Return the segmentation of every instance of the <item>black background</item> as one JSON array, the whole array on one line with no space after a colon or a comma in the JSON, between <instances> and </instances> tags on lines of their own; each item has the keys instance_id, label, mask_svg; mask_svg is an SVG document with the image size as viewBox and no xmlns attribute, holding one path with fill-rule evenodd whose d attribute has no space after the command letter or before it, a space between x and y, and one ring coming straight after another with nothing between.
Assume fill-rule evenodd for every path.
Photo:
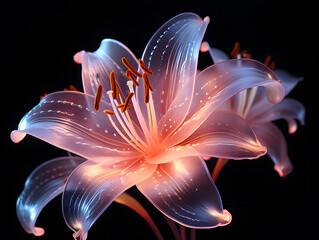
<instances>
[{"instance_id":1,"label":"black background","mask_svg":"<svg viewBox=\"0 0 319 240\"><path fill-rule=\"evenodd\" d=\"M198 1L151 1L145 2L105 1L101 2L89 1L85 3L74 1L13 2L2 6L1 22L2 84L1 93L2 113L1 121L2 183L4 189L1 197L3 202L1 206L4 210L3 221L5 225L1 235L9 234L8 239L37 239L35 236L25 233L19 224L15 214L15 202L22 190L25 181L33 169L43 162L52 158L66 155L65 152L35 138L28 136L19 144L11 143L9 133L16 128L23 115L38 103L40 96L44 93L58 91L72 84L81 90L81 67L73 62L72 56L80 50L95 51L103 38L113 38L125 43L139 58L151 36L166 21L177 14L188 11L196 13L202 17L209 16L211 20L204 38L213 46L228 52L232 50L235 41L239 41L243 50L247 48L255 59L262 61L269 55L276 61L276 68L284 69L297 76L304 76L305 80L294 89L290 95L303 103L307 110L305 127L300 126L294 135L288 136L285 123L278 122L285 134L289 147L289 154L294 165L294 172L285 178L280 178L274 170L271 160L266 157L251 161L231 161L224 169L217 183L224 205L233 215L233 221L227 226L214 229L197 231L198 239L291 239L301 235L307 239L315 232L318 221L315 212L317 203L314 198L317 186L314 181L318 175L314 163L318 161L317 146L318 127L316 123L318 104L318 21L315 10L316 6L306 1ZM128 208L114 203L106 211L89 231L89 239L153 239L154 235L144 220ZM72 232L65 224L62 215L59 196L44 209L38 219L37 225L45 228L46 234L38 239L72 239ZM172 235L163 217L136 189L132 188L128 191L143 203L160 228L166 239L172 239ZM203 69L213 63L207 53L200 55L199 68ZM214 161L210 161L207 166L214 167Z\"/></svg>"}]
</instances>

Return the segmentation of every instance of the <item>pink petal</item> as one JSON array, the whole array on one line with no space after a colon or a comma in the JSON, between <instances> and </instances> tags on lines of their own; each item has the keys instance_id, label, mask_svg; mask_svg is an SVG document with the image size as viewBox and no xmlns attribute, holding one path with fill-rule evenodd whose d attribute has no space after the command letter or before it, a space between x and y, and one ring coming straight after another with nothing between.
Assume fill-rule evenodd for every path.
<instances>
[{"instance_id":1,"label":"pink petal","mask_svg":"<svg viewBox=\"0 0 319 240\"><path fill-rule=\"evenodd\" d=\"M276 77L274 73L261 63L251 59L235 59L233 60L225 61L211 66L203 71L197 76L196 81L194 94L192 98L192 104L187 117L183 124L178 128L176 132L168 137L165 130L171 128L168 123L163 129L162 140L166 139L165 145L168 146L174 145L188 137L193 132L208 118L210 114L233 96L243 90L256 86L262 86L266 88L269 95L268 100L274 103L280 101L284 95L284 89ZM182 113L178 110L174 110L175 117ZM174 116L170 121L174 121Z\"/></svg>"},{"instance_id":2,"label":"pink petal","mask_svg":"<svg viewBox=\"0 0 319 240\"><path fill-rule=\"evenodd\" d=\"M122 59L124 56L133 68L138 69L138 62L135 56L125 45L120 42L113 39L104 39L101 43L100 47L94 52L89 52L81 51L74 56L74 60L78 63L82 63L82 78L84 90L85 93L95 96L98 86L102 85L105 92L111 90L110 81L110 73L114 71L116 79L117 84L123 101L125 101L127 94L128 89L127 83L128 79L125 74L127 69L125 65L122 63ZM132 119L137 124L136 114L132 107L127 110L129 112ZM102 94L102 100L109 103L109 99L106 94ZM78 60L81 59L81 62Z\"/></svg>"},{"instance_id":3,"label":"pink petal","mask_svg":"<svg viewBox=\"0 0 319 240\"><path fill-rule=\"evenodd\" d=\"M298 83L303 80L303 77L296 77L292 75L286 71L284 70L278 69L274 71L278 78L282 83L285 89L285 96L287 96Z\"/></svg>"},{"instance_id":4,"label":"pink petal","mask_svg":"<svg viewBox=\"0 0 319 240\"><path fill-rule=\"evenodd\" d=\"M194 87L194 82L197 69L197 64L200 45L209 20L208 18L202 19L194 13L183 13L173 18L164 24L153 36L147 45L142 58L145 64L154 72L154 76L150 76L150 80L151 84L154 89L152 96L154 100L157 122L160 118L164 118L159 123L159 128L172 117L173 112L165 114L169 108L176 105L182 114L177 115L174 123L177 127L185 117L187 111L191 103L191 97ZM147 118L147 109L144 103L144 87L142 81L140 81L141 85L137 90L138 99L145 117Z\"/></svg>"},{"instance_id":5,"label":"pink petal","mask_svg":"<svg viewBox=\"0 0 319 240\"><path fill-rule=\"evenodd\" d=\"M267 155L271 158L275 165L274 167L275 169L281 177L285 177L292 171L293 167L288 156L286 140L280 130L272 123L259 123L254 126L255 132L260 142L267 147Z\"/></svg>"},{"instance_id":6,"label":"pink petal","mask_svg":"<svg viewBox=\"0 0 319 240\"><path fill-rule=\"evenodd\" d=\"M39 166L31 173L26 182L24 188L17 201L16 208L17 215L20 222L25 231L29 233L32 233L37 236L40 236L44 234L44 229L39 227L34 227L38 216L44 207L54 198L62 192L67 178L76 167L86 160L82 158L69 156L67 157L62 157L53 159L44 163Z\"/></svg>"},{"instance_id":7,"label":"pink petal","mask_svg":"<svg viewBox=\"0 0 319 240\"><path fill-rule=\"evenodd\" d=\"M71 229L75 231L75 236L81 236L85 238L89 229L92 225L113 201L118 196L127 189L149 177L156 170L156 165L146 163L143 158L136 158L126 159L126 161L117 161L114 157L114 161L106 164L102 163L97 163L90 161L86 162L81 165L72 173L67 182L64 190L62 202L63 214L66 222Z\"/></svg>"},{"instance_id":8,"label":"pink petal","mask_svg":"<svg viewBox=\"0 0 319 240\"><path fill-rule=\"evenodd\" d=\"M260 144L248 123L242 118L236 114L230 112L220 111L216 111L209 116L209 117L192 135L179 144L189 146L197 151L200 155L228 159L252 159L257 158L266 153L266 148Z\"/></svg>"},{"instance_id":9,"label":"pink petal","mask_svg":"<svg viewBox=\"0 0 319 240\"><path fill-rule=\"evenodd\" d=\"M141 183L137 184L138 189L164 214L178 223L188 227L197 228L211 228L228 224L231 220L231 216L229 212L223 208L220 196L207 168L205 162L198 157L184 157L165 164L160 164L155 172L151 176Z\"/></svg>"},{"instance_id":10,"label":"pink petal","mask_svg":"<svg viewBox=\"0 0 319 240\"><path fill-rule=\"evenodd\" d=\"M252 121L257 122L269 122L280 119L297 119L303 124L304 124L305 112L305 108L302 103L294 99L287 98L280 102L281 103L274 104L266 111L254 117Z\"/></svg>"},{"instance_id":11,"label":"pink petal","mask_svg":"<svg viewBox=\"0 0 319 240\"><path fill-rule=\"evenodd\" d=\"M46 97L36 106L23 117L17 130L11 133L11 138L14 142L18 142L22 140L26 134L32 135L60 148L74 153L91 160L102 160L108 157L113 156L121 157L136 156L136 151L126 142L118 134L102 111L94 111L94 97L83 93L70 91L66 92L58 92L50 94ZM101 102L100 108L105 109L110 108L105 102ZM115 122L120 129L120 125L114 117Z\"/></svg>"}]
</instances>

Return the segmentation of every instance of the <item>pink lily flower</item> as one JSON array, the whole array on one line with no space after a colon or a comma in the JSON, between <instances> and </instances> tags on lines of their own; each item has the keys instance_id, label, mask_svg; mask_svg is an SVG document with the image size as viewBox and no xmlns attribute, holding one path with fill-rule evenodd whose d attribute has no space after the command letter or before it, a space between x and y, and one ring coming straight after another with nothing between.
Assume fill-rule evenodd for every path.
<instances>
[{"instance_id":1,"label":"pink lily flower","mask_svg":"<svg viewBox=\"0 0 319 240\"><path fill-rule=\"evenodd\" d=\"M285 97L281 102L275 103L271 103L265 99L266 93L263 89L256 87L242 91L231 98L222 106L219 108L221 109L236 113L245 119L253 129L258 139L267 149L267 155L271 158L274 163L274 168L282 178L291 173L293 166L289 158L286 140L280 130L272 121L280 119L285 119L288 124L288 130L289 134L293 134L297 129L297 124L296 120L299 120L302 125L304 125L305 109L302 103L294 99L286 97L291 91L303 78L301 77L295 77L283 70L277 69L274 72L282 84L285 89ZM201 51L209 51L215 64L216 63L220 63L229 59L229 56L221 50L215 48L211 48L207 42L203 42ZM238 58L241 57L239 52Z\"/></svg>"},{"instance_id":2,"label":"pink lily flower","mask_svg":"<svg viewBox=\"0 0 319 240\"><path fill-rule=\"evenodd\" d=\"M268 100L274 103L280 101L284 95L284 90L274 73L261 63L247 59L235 59L208 67L196 76L198 56L202 39L209 21L208 17L202 19L194 13L184 13L173 18L164 24L153 36L147 45L140 62L126 46L116 40L108 39L103 40L98 50L93 53L82 51L73 56L75 61L82 64L82 74L84 93L72 91L52 93L48 95L36 106L23 117L17 130L12 132L11 137L14 142L20 142L28 133L53 145L78 155L88 160L78 166L69 176L64 186L62 201L64 218L69 227L74 231L74 238L86 239L88 230L116 197L134 185L164 214L182 225L194 228L210 228L227 224L231 221L231 214L224 209L219 193L201 156L221 157L235 159L256 158L266 153L266 148L260 144L251 128L244 119L233 113L222 111L216 111L223 103L237 93L245 89L263 85L269 95ZM34 221L28 225L29 232L39 235L44 232L34 227ZM28 217L33 218L39 214L40 208L35 207ZM136 80L133 74L139 76Z\"/></svg>"}]
</instances>

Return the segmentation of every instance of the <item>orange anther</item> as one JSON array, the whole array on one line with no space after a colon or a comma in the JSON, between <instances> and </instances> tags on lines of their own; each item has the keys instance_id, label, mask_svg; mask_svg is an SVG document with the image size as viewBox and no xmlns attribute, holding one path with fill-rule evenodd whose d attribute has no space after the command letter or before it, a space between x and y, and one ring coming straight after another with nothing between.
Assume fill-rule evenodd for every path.
<instances>
[{"instance_id":1,"label":"orange anther","mask_svg":"<svg viewBox=\"0 0 319 240\"><path fill-rule=\"evenodd\" d=\"M132 91L128 96L125 102L124 101L124 106L122 107L121 112L123 112L127 110L129 106L131 100L134 94Z\"/></svg>"},{"instance_id":2,"label":"orange anther","mask_svg":"<svg viewBox=\"0 0 319 240\"><path fill-rule=\"evenodd\" d=\"M100 106L100 103L102 95L103 88L102 85L99 85L97 91L95 98L94 107L95 110L98 111Z\"/></svg>"},{"instance_id":3,"label":"orange anther","mask_svg":"<svg viewBox=\"0 0 319 240\"><path fill-rule=\"evenodd\" d=\"M239 42L236 41L233 49L231 53L230 52L230 56L234 57L232 58L237 58L238 53L239 55L240 47Z\"/></svg>"},{"instance_id":4,"label":"orange anther","mask_svg":"<svg viewBox=\"0 0 319 240\"><path fill-rule=\"evenodd\" d=\"M269 55L268 55L265 60L264 63L266 66L269 66L271 60L271 56Z\"/></svg>"},{"instance_id":5,"label":"orange anther","mask_svg":"<svg viewBox=\"0 0 319 240\"><path fill-rule=\"evenodd\" d=\"M45 97L49 94L48 93L44 93L41 97L40 95L40 101Z\"/></svg>"},{"instance_id":6,"label":"orange anther","mask_svg":"<svg viewBox=\"0 0 319 240\"><path fill-rule=\"evenodd\" d=\"M75 87L75 86L71 84L69 87L70 91L78 91Z\"/></svg>"},{"instance_id":7,"label":"orange anther","mask_svg":"<svg viewBox=\"0 0 319 240\"><path fill-rule=\"evenodd\" d=\"M118 86L117 85L114 71L113 70L110 74L110 80L111 90L113 91L112 95L113 99L116 99L120 93L119 92Z\"/></svg>"},{"instance_id":8,"label":"orange anther","mask_svg":"<svg viewBox=\"0 0 319 240\"><path fill-rule=\"evenodd\" d=\"M146 73L143 73L142 77L143 75L144 86L146 87L147 86L153 93L154 90L150 84L150 81L148 75Z\"/></svg>"},{"instance_id":9,"label":"orange anther","mask_svg":"<svg viewBox=\"0 0 319 240\"><path fill-rule=\"evenodd\" d=\"M142 59L139 59L139 64L142 69L144 72L145 73L149 74L149 75L153 76L154 74L144 63Z\"/></svg>"},{"instance_id":10,"label":"orange anther","mask_svg":"<svg viewBox=\"0 0 319 240\"><path fill-rule=\"evenodd\" d=\"M126 77L133 81L136 86L137 86L138 88L139 84L133 74L130 70L127 70L126 73Z\"/></svg>"},{"instance_id":11,"label":"orange anther","mask_svg":"<svg viewBox=\"0 0 319 240\"><path fill-rule=\"evenodd\" d=\"M110 110L104 110L103 112L104 114L108 114L112 116L114 115L114 112Z\"/></svg>"},{"instance_id":12,"label":"orange anther","mask_svg":"<svg viewBox=\"0 0 319 240\"><path fill-rule=\"evenodd\" d=\"M122 60L123 64L136 76L138 77L142 77L143 76L139 73L130 65L125 57L123 57Z\"/></svg>"}]
</instances>

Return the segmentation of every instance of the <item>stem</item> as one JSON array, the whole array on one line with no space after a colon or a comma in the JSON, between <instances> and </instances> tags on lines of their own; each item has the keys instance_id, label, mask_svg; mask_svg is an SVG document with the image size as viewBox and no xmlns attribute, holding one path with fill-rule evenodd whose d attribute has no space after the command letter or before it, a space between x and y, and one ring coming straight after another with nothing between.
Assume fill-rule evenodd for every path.
<instances>
[{"instance_id":1,"label":"stem","mask_svg":"<svg viewBox=\"0 0 319 240\"><path fill-rule=\"evenodd\" d=\"M196 229L192 228L191 229L190 236L190 240L196 240Z\"/></svg>"},{"instance_id":2,"label":"stem","mask_svg":"<svg viewBox=\"0 0 319 240\"><path fill-rule=\"evenodd\" d=\"M182 240L186 240L186 230L184 226L183 225L179 225L180 232Z\"/></svg>"},{"instance_id":3,"label":"stem","mask_svg":"<svg viewBox=\"0 0 319 240\"><path fill-rule=\"evenodd\" d=\"M174 222L175 221L173 221L169 218L164 215L164 216L172 231L176 240L182 240L181 236Z\"/></svg>"},{"instance_id":4,"label":"stem","mask_svg":"<svg viewBox=\"0 0 319 240\"><path fill-rule=\"evenodd\" d=\"M164 240L164 239L158 228L148 213L145 209L135 198L124 192L114 200L116 202L129 207L143 217L144 219L149 225L153 231L156 236L158 240Z\"/></svg>"},{"instance_id":5,"label":"stem","mask_svg":"<svg viewBox=\"0 0 319 240\"><path fill-rule=\"evenodd\" d=\"M221 171L226 164L229 160L230 159L219 158L218 159L213 171L212 176L213 181L216 182Z\"/></svg>"}]
</instances>

